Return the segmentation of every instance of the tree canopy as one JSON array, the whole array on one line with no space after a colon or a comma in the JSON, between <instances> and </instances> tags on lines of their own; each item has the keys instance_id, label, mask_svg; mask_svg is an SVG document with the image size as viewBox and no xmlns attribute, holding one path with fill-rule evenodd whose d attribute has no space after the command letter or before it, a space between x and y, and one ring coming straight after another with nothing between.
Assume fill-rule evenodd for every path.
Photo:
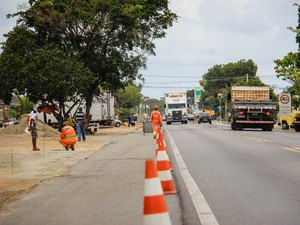
<instances>
[{"instance_id":1,"label":"tree canopy","mask_svg":"<svg viewBox=\"0 0 300 225\"><path fill-rule=\"evenodd\" d=\"M98 95L101 90L115 90L125 86L140 77L138 70L146 66L146 55L155 55L155 47L154 40L165 37L167 29L177 20L177 16L168 7L168 0L154 1L142 0L29 0L29 8L24 11L20 11L10 16L18 16L18 25L7 36L7 40L4 44L0 59L0 65L5 67L0 72L0 79L11 77L6 84L1 85L0 97L9 101L9 95L14 89L20 93L27 92L30 99L35 100L45 100L45 95L50 103L60 97L49 92L55 87L60 90L61 95L67 97L73 97L74 92L86 99L88 115L94 94ZM30 87L34 81L34 87Z\"/></svg>"},{"instance_id":2,"label":"tree canopy","mask_svg":"<svg viewBox=\"0 0 300 225\"><path fill-rule=\"evenodd\" d=\"M230 63L222 65L218 64L209 69L207 73L202 76L202 80L200 80L200 84L203 88L201 96L201 103L200 103L202 107L209 107L209 108L217 106L219 104L218 99L218 94L221 93L225 93L225 92L229 93L230 87L234 84L243 80L246 81L250 81L254 79L258 79L256 75L257 70L257 66L253 61L249 59L250 60L241 60L234 63Z\"/></svg>"},{"instance_id":3,"label":"tree canopy","mask_svg":"<svg viewBox=\"0 0 300 225\"><path fill-rule=\"evenodd\" d=\"M300 5L296 3L293 5L298 7L298 24L297 28L287 27L296 34L296 38L295 39L298 44L298 52L290 52L285 56L281 59L274 60L275 64L276 64L274 68L275 72L277 73L277 77L282 78L282 80L289 82L292 85L285 90L289 92L290 92L294 95L300 95L300 52L299 54L300 48Z\"/></svg>"}]
</instances>

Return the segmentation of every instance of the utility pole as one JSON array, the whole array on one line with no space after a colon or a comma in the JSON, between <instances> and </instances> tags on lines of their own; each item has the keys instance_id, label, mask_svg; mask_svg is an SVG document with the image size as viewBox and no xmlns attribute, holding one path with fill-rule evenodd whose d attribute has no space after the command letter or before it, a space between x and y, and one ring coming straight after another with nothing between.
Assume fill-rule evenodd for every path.
<instances>
[{"instance_id":1,"label":"utility pole","mask_svg":"<svg viewBox=\"0 0 300 225\"><path fill-rule=\"evenodd\" d=\"M298 26L296 28L297 32L296 33L296 43L298 43L298 52L300 52L300 32L299 34L300 26L300 5L298 5Z\"/></svg>"}]
</instances>

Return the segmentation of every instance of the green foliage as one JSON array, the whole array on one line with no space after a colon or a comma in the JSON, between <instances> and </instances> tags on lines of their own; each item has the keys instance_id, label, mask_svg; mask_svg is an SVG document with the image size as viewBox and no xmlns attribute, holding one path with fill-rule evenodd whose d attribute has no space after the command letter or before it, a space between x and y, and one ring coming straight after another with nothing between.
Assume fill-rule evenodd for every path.
<instances>
[{"instance_id":1,"label":"green foliage","mask_svg":"<svg viewBox=\"0 0 300 225\"><path fill-rule=\"evenodd\" d=\"M276 73L277 73L277 76L290 83L293 86L288 90L293 94L300 95L300 56L299 52L295 53L290 52L282 59L278 59L274 61L276 65L274 68Z\"/></svg>"},{"instance_id":2,"label":"green foliage","mask_svg":"<svg viewBox=\"0 0 300 225\"><path fill-rule=\"evenodd\" d=\"M207 73L202 76L202 80L200 80L200 84L202 85L203 89L201 96L200 106L203 108L208 108L215 107L219 105L218 94L221 93L226 97L232 85L236 84L238 82L242 82L242 80L252 82L257 79L256 75L257 67L255 63L251 60L241 60L234 63L230 63L222 65L216 65L209 69Z\"/></svg>"},{"instance_id":3,"label":"green foliage","mask_svg":"<svg viewBox=\"0 0 300 225\"><path fill-rule=\"evenodd\" d=\"M148 105L150 110L150 112L155 108L153 107L157 105L162 115L165 114L164 111L164 99L160 99L160 100L152 98L145 100L144 103L145 106Z\"/></svg>"},{"instance_id":4,"label":"green foliage","mask_svg":"<svg viewBox=\"0 0 300 225\"><path fill-rule=\"evenodd\" d=\"M18 119L21 115L26 114L31 111L34 107L34 103L30 101L27 97L17 95L18 98L20 102L20 104L15 106L11 106L9 109L9 115Z\"/></svg>"},{"instance_id":5,"label":"green foliage","mask_svg":"<svg viewBox=\"0 0 300 225\"><path fill-rule=\"evenodd\" d=\"M72 98L75 93L85 98L87 103L87 112L91 106L94 95L98 95L102 89L114 91L140 78L139 69L146 67L146 55L155 55L155 49L154 39L166 37L166 30L177 20L177 16L168 7L168 0L152 1L136 0L49 0L29 0L30 8L25 11L21 11L11 16L18 16L19 25L8 35L8 39L4 46L0 61L0 79L7 81L0 85L0 97L9 102L13 88L18 88L20 93L27 92L29 97L34 100L45 100L44 95L60 101L66 98Z\"/></svg>"},{"instance_id":6,"label":"green foliage","mask_svg":"<svg viewBox=\"0 0 300 225\"><path fill-rule=\"evenodd\" d=\"M134 107L138 107L140 103L142 98L142 94L140 93L141 89L141 88L135 85L131 84L130 84L124 88L119 90L115 93L116 103L116 107L118 108L133 109Z\"/></svg>"}]
</instances>

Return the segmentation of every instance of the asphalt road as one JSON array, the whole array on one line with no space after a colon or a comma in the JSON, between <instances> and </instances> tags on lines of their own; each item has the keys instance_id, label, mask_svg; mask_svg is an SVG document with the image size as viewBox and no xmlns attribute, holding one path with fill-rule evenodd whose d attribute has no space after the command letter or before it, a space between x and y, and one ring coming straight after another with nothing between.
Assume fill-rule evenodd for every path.
<instances>
[{"instance_id":1,"label":"asphalt road","mask_svg":"<svg viewBox=\"0 0 300 225\"><path fill-rule=\"evenodd\" d=\"M185 125L177 124L164 127L170 134L174 140L190 174L200 189L220 225L296 225L300 223L300 133L275 129L271 132L265 132L257 130L232 131L228 125L190 124Z\"/></svg>"}]
</instances>

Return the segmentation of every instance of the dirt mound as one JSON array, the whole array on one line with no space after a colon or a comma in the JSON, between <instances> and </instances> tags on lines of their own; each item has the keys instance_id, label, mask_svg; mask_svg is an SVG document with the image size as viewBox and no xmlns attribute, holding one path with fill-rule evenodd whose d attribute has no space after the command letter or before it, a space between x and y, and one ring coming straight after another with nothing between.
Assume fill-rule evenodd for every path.
<instances>
[{"instance_id":1,"label":"dirt mound","mask_svg":"<svg viewBox=\"0 0 300 225\"><path fill-rule=\"evenodd\" d=\"M21 134L25 132L25 128L27 127L28 115L22 115L20 119L19 120L18 124L12 125L7 127L3 129L1 133L4 134ZM43 137L57 137L59 136L60 132L56 130L47 124L40 120L37 121L38 136Z\"/></svg>"}]
</instances>

